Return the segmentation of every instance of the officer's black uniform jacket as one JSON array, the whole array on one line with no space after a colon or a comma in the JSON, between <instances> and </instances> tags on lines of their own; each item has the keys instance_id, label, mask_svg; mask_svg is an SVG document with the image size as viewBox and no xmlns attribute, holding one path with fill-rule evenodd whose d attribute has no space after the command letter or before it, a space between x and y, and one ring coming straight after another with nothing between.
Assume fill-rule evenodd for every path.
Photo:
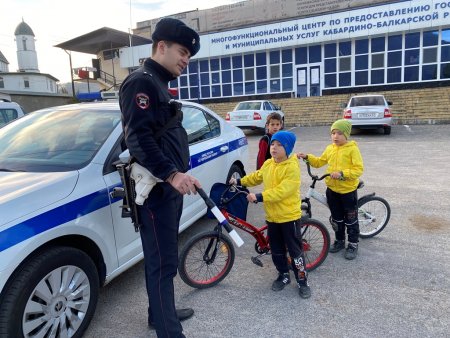
<instances>
[{"instance_id":1,"label":"officer's black uniform jacket","mask_svg":"<svg viewBox=\"0 0 450 338\"><path fill-rule=\"evenodd\" d=\"M168 82L174 79L173 75L169 73L166 69L152 59L147 59L142 67L129 75L122 84L120 90L120 106L122 113L122 122L126 144L132 156L142 165L160 179L165 180L175 171L186 172L189 168L189 152L187 135L185 130L182 126L182 115L180 114L178 121L166 130L159 140L155 140L155 133L166 125L175 112L168 103L171 97L168 91Z\"/></svg>"}]
</instances>

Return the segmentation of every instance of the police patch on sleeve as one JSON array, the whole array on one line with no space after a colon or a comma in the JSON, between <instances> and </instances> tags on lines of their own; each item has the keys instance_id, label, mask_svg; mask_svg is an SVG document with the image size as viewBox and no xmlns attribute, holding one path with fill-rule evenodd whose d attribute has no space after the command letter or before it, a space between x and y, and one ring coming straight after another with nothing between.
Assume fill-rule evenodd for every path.
<instances>
[{"instance_id":1,"label":"police patch on sleeve","mask_svg":"<svg viewBox=\"0 0 450 338\"><path fill-rule=\"evenodd\" d=\"M146 109L149 107L150 103L150 99L149 99L148 95L147 95L143 93L138 93L136 96L136 104L142 109Z\"/></svg>"}]
</instances>

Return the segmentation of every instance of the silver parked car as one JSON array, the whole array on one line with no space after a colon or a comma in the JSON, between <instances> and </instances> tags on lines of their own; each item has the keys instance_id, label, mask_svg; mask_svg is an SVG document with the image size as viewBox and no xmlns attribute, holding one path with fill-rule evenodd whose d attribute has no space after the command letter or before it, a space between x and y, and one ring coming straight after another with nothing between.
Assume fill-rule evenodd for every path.
<instances>
[{"instance_id":1,"label":"silver parked car","mask_svg":"<svg viewBox=\"0 0 450 338\"><path fill-rule=\"evenodd\" d=\"M265 130L267 117L271 113L276 112L280 114L282 118L282 125L284 125L284 113L282 112L280 107L274 104L270 101L264 100L255 100L251 101L247 101L239 102L236 106L233 111L226 113L226 121L231 124L237 127L244 129L261 129Z\"/></svg>"},{"instance_id":2,"label":"silver parked car","mask_svg":"<svg viewBox=\"0 0 450 338\"><path fill-rule=\"evenodd\" d=\"M386 100L383 95L358 95L350 98L344 110L343 118L350 120L354 128L365 129L384 129L384 134L388 135L391 133L392 117L392 113L389 106L393 103Z\"/></svg>"}]
</instances>

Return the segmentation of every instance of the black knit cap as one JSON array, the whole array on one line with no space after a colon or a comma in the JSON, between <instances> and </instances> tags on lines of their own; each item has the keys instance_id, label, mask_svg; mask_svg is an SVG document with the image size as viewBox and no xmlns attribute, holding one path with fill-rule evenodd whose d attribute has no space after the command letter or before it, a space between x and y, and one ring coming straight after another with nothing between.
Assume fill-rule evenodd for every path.
<instances>
[{"instance_id":1,"label":"black knit cap","mask_svg":"<svg viewBox=\"0 0 450 338\"><path fill-rule=\"evenodd\" d=\"M193 57L199 50L200 48L200 38L197 32L196 32L181 21L177 19L171 18L163 18L158 22L152 35L152 40L160 41L162 40L175 42L187 48Z\"/></svg>"}]
</instances>

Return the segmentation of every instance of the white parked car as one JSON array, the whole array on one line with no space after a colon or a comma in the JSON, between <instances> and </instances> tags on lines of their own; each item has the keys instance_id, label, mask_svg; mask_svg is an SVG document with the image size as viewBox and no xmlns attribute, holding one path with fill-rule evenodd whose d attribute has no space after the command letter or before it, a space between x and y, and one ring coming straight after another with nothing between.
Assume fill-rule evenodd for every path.
<instances>
[{"instance_id":1,"label":"white parked car","mask_svg":"<svg viewBox=\"0 0 450 338\"><path fill-rule=\"evenodd\" d=\"M255 100L251 101L244 101L237 104L233 111L226 114L226 121L230 124L239 127L243 129L265 129L266 125L267 116L271 113L276 112L280 114L282 118L282 122L284 126L284 113L282 112L280 107L275 105L271 102L266 100Z\"/></svg>"},{"instance_id":2,"label":"white parked car","mask_svg":"<svg viewBox=\"0 0 450 338\"><path fill-rule=\"evenodd\" d=\"M114 163L125 149L118 102L100 102L70 105L36 111L0 129L0 337L80 337L92 318L96 305L99 286L107 283L143 258L140 238L129 218L121 218L122 199L110 197L112 190L122 184ZM205 191L209 191L214 182L228 182L231 176L243 176L248 154L247 139L241 130L230 125L205 106L183 101L183 124L188 132L190 145L190 173L199 179ZM186 195L180 227L181 232L207 212L206 205L199 195Z\"/></svg>"},{"instance_id":3,"label":"white parked car","mask_svg":"<svg viewBox=\"0 0 450 338\"><path fill-rule=\"evenodd\" d=\"M20 117L24 116L24 111L23 109L18 103L9 101L4 99L0 99L0 127L1 127L10 122Z\"/></svg>"},{"instance_id":4,"label":"white parked car","mask_svg":"<svg viewBox=\"0 0 450 338\"><path fill-rule=\"evenodd\" d=\"M383 129L385 135L389 135L391 132L392 118L392 113L389 106L393 103L386 100L383 95L358 95L350 98L343 112L343 118L347 119L352 123L352 127L360 129Z\"/></svg>"}]
</instances>

